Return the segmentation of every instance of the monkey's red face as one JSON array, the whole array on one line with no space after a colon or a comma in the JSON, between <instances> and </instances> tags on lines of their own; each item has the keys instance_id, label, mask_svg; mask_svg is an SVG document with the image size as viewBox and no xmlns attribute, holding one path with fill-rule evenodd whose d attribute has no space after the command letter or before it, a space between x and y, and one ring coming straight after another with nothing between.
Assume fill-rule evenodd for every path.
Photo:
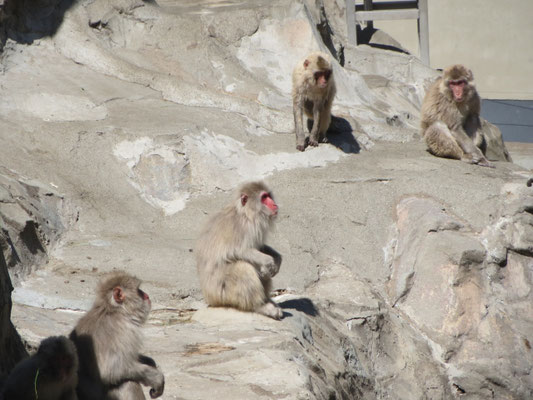
<instances>
[{"instance_id":1,"label":"monkey's red face","mask_svg":"<svg viewBox=\"0 0 533 400\"><path fill-rule=\"evenodd\" d=\"M265 206L270 210L272 216L276 216L278 211L278 207L274 200L272 198L270 194L266 192L262 192L261 195L261 203Z\"/></svg>"},{"instance_id":2,"label":"monkey's red face","mask_svg":"<svg viewBox=\"0 0 533 400\"><path fill-rule=\"evenodd\" d=\"M331 70L325 70L323 71L317 71L314 73L314 77L316 84L319 88L326 88L331 75Z\"/></svg>"},{"instance_id":3,"label":"monkey's red face","mask_svg":"<svg viewBox=\"0 0 533 400\"><path fill-rule=\"evenodd\" d=\"M136 289L138 290L138 294L142 299L143 301L149 303L147 304L151 305L151 301L148 294L144 292L140 289Z\"/></svg>"},{"instance_id":4,"label":"monkey's red face","mask_svg":"<svg viewBox=\"0 0 533 400\"><path fill-rule=\"evenodd\" d=\"M465 80L450 80L449 83L449 87L452 92L454 101L457 102L461 102L464 100L465 96L464 90L466 85L467 84Z\"/></svg>"}]
</instances>

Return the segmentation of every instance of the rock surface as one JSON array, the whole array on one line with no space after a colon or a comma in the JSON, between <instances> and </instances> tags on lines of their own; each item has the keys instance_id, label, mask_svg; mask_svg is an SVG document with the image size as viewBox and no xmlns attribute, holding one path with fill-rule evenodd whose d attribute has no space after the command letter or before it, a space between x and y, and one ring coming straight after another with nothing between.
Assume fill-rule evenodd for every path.
<instances>
[{"instance_id":1,"label":"rock surface","mask_svg":"<svg viewBox=\"0 0 533 400\"><path fill-rule=\"evenodd\" d=\"M531 306L533 239L533 189L525 185L532 172L512 163L498 161L494 170L430 156L418 136L419 108L427 86L438 75L408 54L346 44L343 1L221 1L62 0L1 1L6 37L0 76L0 212L4 263L14 283L12 320L25 341L33 346L46 336L68 333L92 302L95 285L103 273L122 268L140 277L154 304L145 332L146 350L166 373L165 399L429 399L525 399L533 397L531 338L533 334ZM233 310L206 308L199 291L192 249L203 223L229 199L230 193L241 181L264 178L272 186L281 211L269 243L283 255L283 266L274 280L276 300L284 309L282 322ZM290 70L306 53L318 49L335 54L334 71L338 85L330 143L300 153L295 150L290 93ZM500 135L489 126L491 159L508 159ZM9 279L4 274L1 304L2 327L9 327ZM4 373L23 353L7 354L11 364L0 365ZM528 156L520 154L521 166Z\"/></svg>"}]
</instances>

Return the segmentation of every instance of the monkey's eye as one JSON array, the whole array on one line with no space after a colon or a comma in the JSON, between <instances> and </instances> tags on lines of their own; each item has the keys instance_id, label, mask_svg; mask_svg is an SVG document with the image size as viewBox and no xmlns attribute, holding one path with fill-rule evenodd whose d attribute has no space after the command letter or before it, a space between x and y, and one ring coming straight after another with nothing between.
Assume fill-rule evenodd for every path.
<instances>
[{"instance_id":1,"label":"monkey's eye","mask_svg":"<svg viewBox=\"0 0 533 400\"><path fill-rule=\"evenodd\" d=\"M329 79L331 75L331 70L327 70L324 74L326 80L330 80Z\"/></svg>"},{"instance_id":2,"label":"monkey's eye","mask_svg":"<svg viewBox=\"0 0 533 400\"><path fill-rule=\"evenodd\" d=\"M466 84L466 81L464 80L458 80L454 81L450 81L450 85L457 86L461 86Z\"/></svg>"},{"instance_id":3,"label":"monkey's eye","mask_svg":"<svg viewBox=\"0 0 533 400\"><path fill-rule=\"evenodd\" d=\"M263 201L270 197L271 196L267 193L263 193L261 196L261 200Z\"/></svg>"}]
</instances>

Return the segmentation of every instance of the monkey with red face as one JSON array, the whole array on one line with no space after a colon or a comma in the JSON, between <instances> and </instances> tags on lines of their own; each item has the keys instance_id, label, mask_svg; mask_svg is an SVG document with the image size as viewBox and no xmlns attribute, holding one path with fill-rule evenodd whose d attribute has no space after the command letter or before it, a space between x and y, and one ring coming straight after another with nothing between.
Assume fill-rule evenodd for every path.
<instances>
[{"instance_id":1,"label":"monkey with red face","mask_svg":"<svg viewBox=\"0 0 533 400\"><path fill-rule=\"evenodd\" d=\"M429 89L423 101L421 112L421 130L429 151L436 156L461 160L470 163L488 167L492 167L491 163L486 159L481 149L486 145L481 130L480 115L480 98L475 87L472 71L462 65L454 65L445 69L442 76Z\"/></svg>"},{"instance_id":2,"label":"monkey with red face","mask_svg":"<svg viewBox=\"0 0 533 400\"><path fill-rule=\"evenodd\" d=\"M275 319L280 319L284 313L270 298L271 278L278 273L281 263L281 255L265 244L266 237L278 213L278 208L268 187L262 182L252 182L240 186L234 201L211 218L197 242L195 251L201 287L206 302L211 306L224 306L231 307L244 311L253 311Z\"/></svg>"},{"instance_id":3,"label":"monkey with red face","mask_svg":"<svg viewBox=\"0 0 533 400\"><path fill-rule=\"evenodd\" d=\"M296 148L300 151L304 151L306 143L306 139L303 124L303 113L313 121L308 144L311 146L318 146L319 141L327 142L326 133L331 122L331 109L336 90L331 64L329 60L329 56L321 52L316 52L310 54L294 68L292 76L292 88L293 110L295 124L296 144Z\"/></svg>"},{"instance_id":4,"label":"monkey with red face","mask_svg":"<svg viewBox=\"0 0 533 400\"><path fill-rule=\"evenodd\" d=\"M142 339L141 327L147 319L151 308L150 298L140 287L141 281L135 277L122 272L116 272L100 282L95 301L92 307L78 322L70 336L78 351L80 366L77 392L80 400L141 400L145 399L141 384L150 387L150 398L156 398L162 395L164 388L164 377L152 358L140 354Z\"/></svg>"}]
</instances>

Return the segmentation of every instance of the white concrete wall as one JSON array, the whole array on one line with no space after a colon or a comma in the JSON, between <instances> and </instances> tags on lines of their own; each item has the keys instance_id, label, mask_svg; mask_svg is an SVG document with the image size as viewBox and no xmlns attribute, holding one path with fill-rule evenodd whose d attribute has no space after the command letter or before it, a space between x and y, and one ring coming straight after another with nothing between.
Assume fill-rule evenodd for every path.
<instances>
[{"instance_id":1,"label":"white concrete wall","mask_svg":"<svg viewBox=\"0 0 533 400\"><path fill-rule=\"evenodd\" d=\"M428 0L429 14L430 56L431 66L435 68L443 68L451 64L462 63L473 69L479 92L484 98L499 99L533 99L533 0ZM399 41L403 46L414 54L419 55L416 19L403 21L375 21L374 26L385 31Z\"/></svg>"}]
</instances>

